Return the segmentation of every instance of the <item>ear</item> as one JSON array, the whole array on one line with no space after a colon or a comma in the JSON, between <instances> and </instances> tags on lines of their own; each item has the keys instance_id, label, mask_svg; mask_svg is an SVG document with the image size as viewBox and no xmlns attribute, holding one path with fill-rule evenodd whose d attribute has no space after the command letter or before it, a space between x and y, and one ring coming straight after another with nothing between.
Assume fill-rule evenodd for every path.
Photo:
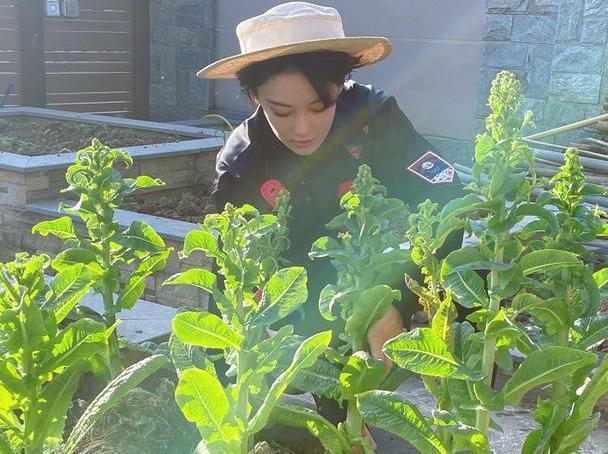
<instances>
[{"instance_id":1,"label":"ear","mask_svg":"<svg viewBox=\"0 0 608 454\"><path fill-rule=\"evenodd\" d=\"M250 90L249 95L250 98L253 103L258 106L261 104L258 97L256 92L254 90Z\"/></svg>"}]
</instances>

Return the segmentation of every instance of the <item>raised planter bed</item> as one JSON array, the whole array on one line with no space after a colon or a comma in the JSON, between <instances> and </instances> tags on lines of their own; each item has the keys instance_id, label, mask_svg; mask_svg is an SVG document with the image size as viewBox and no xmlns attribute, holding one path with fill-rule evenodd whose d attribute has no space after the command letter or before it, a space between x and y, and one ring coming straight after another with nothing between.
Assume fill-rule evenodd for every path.
<instances>
[{"instance_id":1,"label":"raised planter bed","mask_svg":"<svg viewBox=\"0 0 608 454\"><path fill-rule=\"evenodd\" d=\"M160 200L162 191L176 195L187 192L208 191L214 176L214 166L216 153L223 144L223 137L215 137L213 130L185 126L34 108L0 108L0 120L19 117L70 124L90 125L118 132L117 136L127 133L127 139L166 138L166 142L129 146L114 143L110 145L126 149L134 159L132 168L120 170L124 177L146 175L164 180L165 186L139 192L150 198ZM37 253L44 252L54 255L62 250L63 242L55 238L35 236L30 233L33 225L40 221L63 215L57 211L59 191L66 187L65 174L67 167L75 161L76 153L50 149L47 153L31 156L0 150L0 241L6 248L2 255L9 256L18 251ZM169 220L165 218L118 210L118 222L127 227L134 218L148 221L174 249L163 274L147 280L143 299L175 307L186 305L205 307L207 300L206 294L179 286L160 287L165 278L188 267L211 266L207 257L193 256L182 262L177 257L186 233L195 228L196 224ZM144 204L143 199L133 199L134 204Z\"/></svg>"}]
</instances>

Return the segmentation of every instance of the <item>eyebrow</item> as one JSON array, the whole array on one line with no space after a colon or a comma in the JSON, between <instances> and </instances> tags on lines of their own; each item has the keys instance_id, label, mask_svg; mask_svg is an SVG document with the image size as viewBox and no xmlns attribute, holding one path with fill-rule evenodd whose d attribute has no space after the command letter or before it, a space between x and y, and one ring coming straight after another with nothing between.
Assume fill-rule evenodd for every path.
<instances>
[{"instance_id":1,"label":"eyebrow","mask_svg":"<svg viewBox=\"0 0 608 454\"><path fill-rule=\"evenodd\" d=\"M276 101L268 99L267 102L274 105L284 107L290 108L293 106ZM311 105L318 103L323 101L320 98L308 104Z\"/></svg>"}]
</instances>

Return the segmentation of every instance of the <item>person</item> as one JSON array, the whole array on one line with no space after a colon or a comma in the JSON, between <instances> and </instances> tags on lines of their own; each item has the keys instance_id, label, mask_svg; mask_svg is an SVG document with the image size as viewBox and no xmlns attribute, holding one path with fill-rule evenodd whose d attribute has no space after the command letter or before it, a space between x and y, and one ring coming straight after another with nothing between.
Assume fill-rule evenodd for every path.
<instances>
[{"instance_id":1,"label":"person","mask_svg":"<svg viewBox=\"0 0 608 454\"><path fill-rule=\"evenodd\" d=\"M417 132L394 98L385 92L349 79L352 70L381 61L389 55L392 45L385 37L345 37L341 17L336 9L304 2L289 2L277 6L260 15L241 22L236 29L241 53L208 65L197 73L197 77L213 79L237 79L255 107L255 112L232 132L216 159L216 174L212 197L219 210L228 202L237 205L248 203L263 211L271 211L280 190L285 187L291 194L292 212L289 226L291 246L288 257L294 264L306 266L308 274L309 298L302 317L293 321L297 334L307 335L320 331L330 323L320 316L317 304L320 290L328 283L335 282L335 271L328 260L309 260L308 253L314 240L329 233L324 225L340 212L339 199L349 188L361 164L369 164L374 176L387 188L389 196L400 198L413 210L427 197L440 205L461 195L461 188L452 165L435 150L433 146ZM391 364L381 351L384 342L402 332L414 312L420 309L415 295L399 282L404 297L369 329L368 342L373 355ZM455 235L446 245L446 251L460 247L462 236Z\"/></svg>"}]
</instances>

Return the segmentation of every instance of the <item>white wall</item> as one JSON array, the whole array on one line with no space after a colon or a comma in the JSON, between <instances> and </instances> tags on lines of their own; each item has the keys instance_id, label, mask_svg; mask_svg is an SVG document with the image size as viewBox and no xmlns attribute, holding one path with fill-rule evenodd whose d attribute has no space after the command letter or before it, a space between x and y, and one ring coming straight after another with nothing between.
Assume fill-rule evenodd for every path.
<instances>
[{"instance_id":1,"label":"white wall","mask_svg":"<svg viewBox=\"0 0 608 454\"><path fill-rule=\"evenodd\" d=\"M473 139L475 125L474 112L481 53L481 38L483 34L486 0L314 0L318 3L337 8L343 19L346 35L377 35L389 37L393 44L393 52L386 60L353 73L353 79L363 83L370 83L396 96L401 107L410 118L419 132L429 135L469 140ZM282 2L269 0L217 0L216 13L216 60L239 52L235 29L239 21L259 14ZM251 108L235 81L216 81L213 95L216 109L230 111L247 111Z\"/></svg>"}]
</instances>

